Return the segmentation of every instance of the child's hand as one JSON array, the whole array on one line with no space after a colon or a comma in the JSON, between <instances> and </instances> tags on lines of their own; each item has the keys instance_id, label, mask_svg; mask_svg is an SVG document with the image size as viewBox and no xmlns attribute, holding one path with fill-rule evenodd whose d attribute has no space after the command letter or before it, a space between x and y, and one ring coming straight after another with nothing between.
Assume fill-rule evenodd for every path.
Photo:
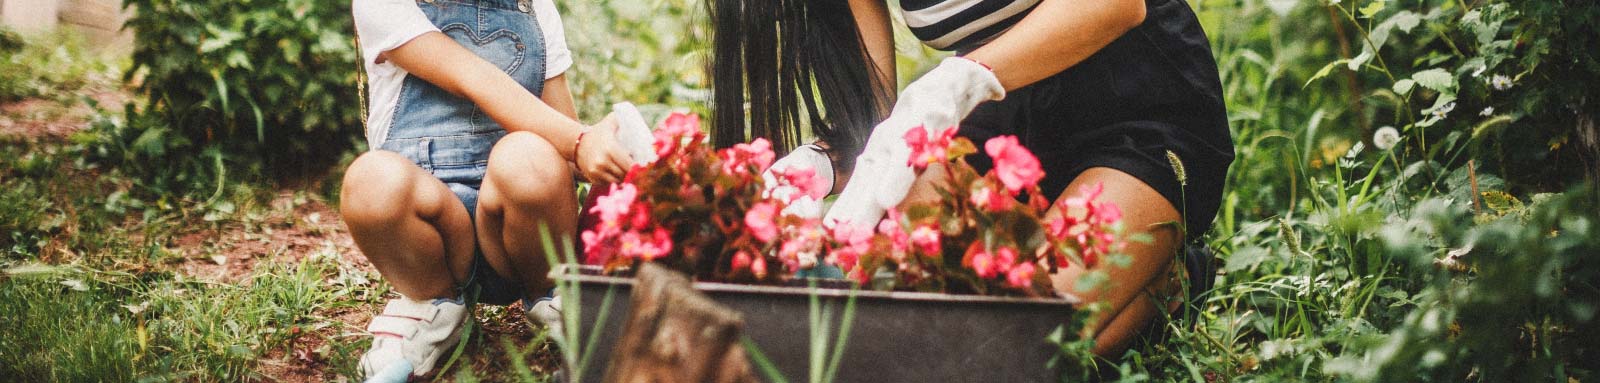
<instances>
[{"instance_id":1,"label":"child's hand","mask_svg":"<svg viewBox=\"0 0 1600 383\"><path fill-rule=\"evenodd\" d=\"M619 142L617 133L618 125L616 112L590 127L581 137L576 148L575 163L585 179L591 182L615 183L622 180L633 163L628 151Z\"/></svg>"}]
</instances>

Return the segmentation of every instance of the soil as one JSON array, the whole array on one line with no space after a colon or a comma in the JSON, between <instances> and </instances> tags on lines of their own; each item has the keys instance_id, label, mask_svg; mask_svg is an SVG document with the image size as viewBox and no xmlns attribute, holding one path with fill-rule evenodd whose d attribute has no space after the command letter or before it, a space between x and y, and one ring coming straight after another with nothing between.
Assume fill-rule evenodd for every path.
<instances>
[{"instance_id":1,"label":"soil","mask_svg":"<svg viewBox=\"0 0 1600 383\"><path fill-rule=\"evenodd\" d=\"M9 103L0 103L0 137L18 137L24 139L58 142L64 140L73 133L86 127L97 113L95 109L77 100L28 99ZM118 109L128 100L126 93L115 90L96 90L85 93L103 109Z\"/></svg>"}]
</instances>

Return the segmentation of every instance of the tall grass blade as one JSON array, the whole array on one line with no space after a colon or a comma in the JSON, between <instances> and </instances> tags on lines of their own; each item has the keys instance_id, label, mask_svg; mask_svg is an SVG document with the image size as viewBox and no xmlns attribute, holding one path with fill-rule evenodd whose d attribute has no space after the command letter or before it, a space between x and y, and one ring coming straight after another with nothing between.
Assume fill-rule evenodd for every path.
<instances>
[{"instance_id":1,"label":"tall grass blade","mask_svg":"<svg viewBox=\"0 0 1600 383\"><path fill-rule=\"evenodd\" d=\"M757 345L746 336L742 336L740 342L749 357L751 362L755 364L758 370L772 383L788 383L788 381L771 361L762 353Z\"/></svg>"}]
</instances>

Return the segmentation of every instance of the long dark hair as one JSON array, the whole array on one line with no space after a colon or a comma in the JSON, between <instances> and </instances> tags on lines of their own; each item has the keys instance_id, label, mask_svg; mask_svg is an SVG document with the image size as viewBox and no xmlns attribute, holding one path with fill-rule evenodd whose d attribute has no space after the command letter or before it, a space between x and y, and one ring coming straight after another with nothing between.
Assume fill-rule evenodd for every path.
<instances>
[{"instance_id":1,"label":"long dark hair","mask_svg":"<svg viewBox=\"0 0 1600 383\"><path fill-rule=\"evenodd\" d=\"M713 84L712 139L715 146L726 147L760 137L772 141L780 155L801 142L803 128L809 124L812 135L829 144L830 154L843 169L851 168L873 126L881 119L885 108L877 68L869 57L847 0L709 0L709 9L713 50L709 64Z\"/></svg>"}]
</instances>

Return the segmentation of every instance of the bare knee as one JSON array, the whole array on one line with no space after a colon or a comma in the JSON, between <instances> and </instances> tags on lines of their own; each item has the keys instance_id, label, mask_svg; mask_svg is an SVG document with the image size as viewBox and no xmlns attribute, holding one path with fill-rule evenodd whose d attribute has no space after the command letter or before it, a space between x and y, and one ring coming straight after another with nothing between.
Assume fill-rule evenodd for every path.
<instances>
[{"instance_id":1,"label":"bare knee","mask_svg":"<svg viewBox=\"0 0 1600 383\"><path fill-rule=\"evenodd\" d=\"M372 151L359 156L347 169L342 181L340 197L340 209L343 219L351 226L370 225L380 225L387 222L395 222L415 212L411 202L415 199L418 170L413 163L396 153L383 151Z\"/></svg>"},{"instance_id":2,"label":"bare knee","mask_svg":"<svg viewBox=\"0 0 1600 383\"><path fill-rule=\"evenodd\" d=\"M499 200L493 201L484 201L485 208L503 208L505 204L524 206L541 206L566 199L574 199L572 174L565 161L548 141L534 134L525 132L514 132L501 139L492 150L488 164L486 184L495 190L482 198Z\"/></svg>"}]
</instances>

